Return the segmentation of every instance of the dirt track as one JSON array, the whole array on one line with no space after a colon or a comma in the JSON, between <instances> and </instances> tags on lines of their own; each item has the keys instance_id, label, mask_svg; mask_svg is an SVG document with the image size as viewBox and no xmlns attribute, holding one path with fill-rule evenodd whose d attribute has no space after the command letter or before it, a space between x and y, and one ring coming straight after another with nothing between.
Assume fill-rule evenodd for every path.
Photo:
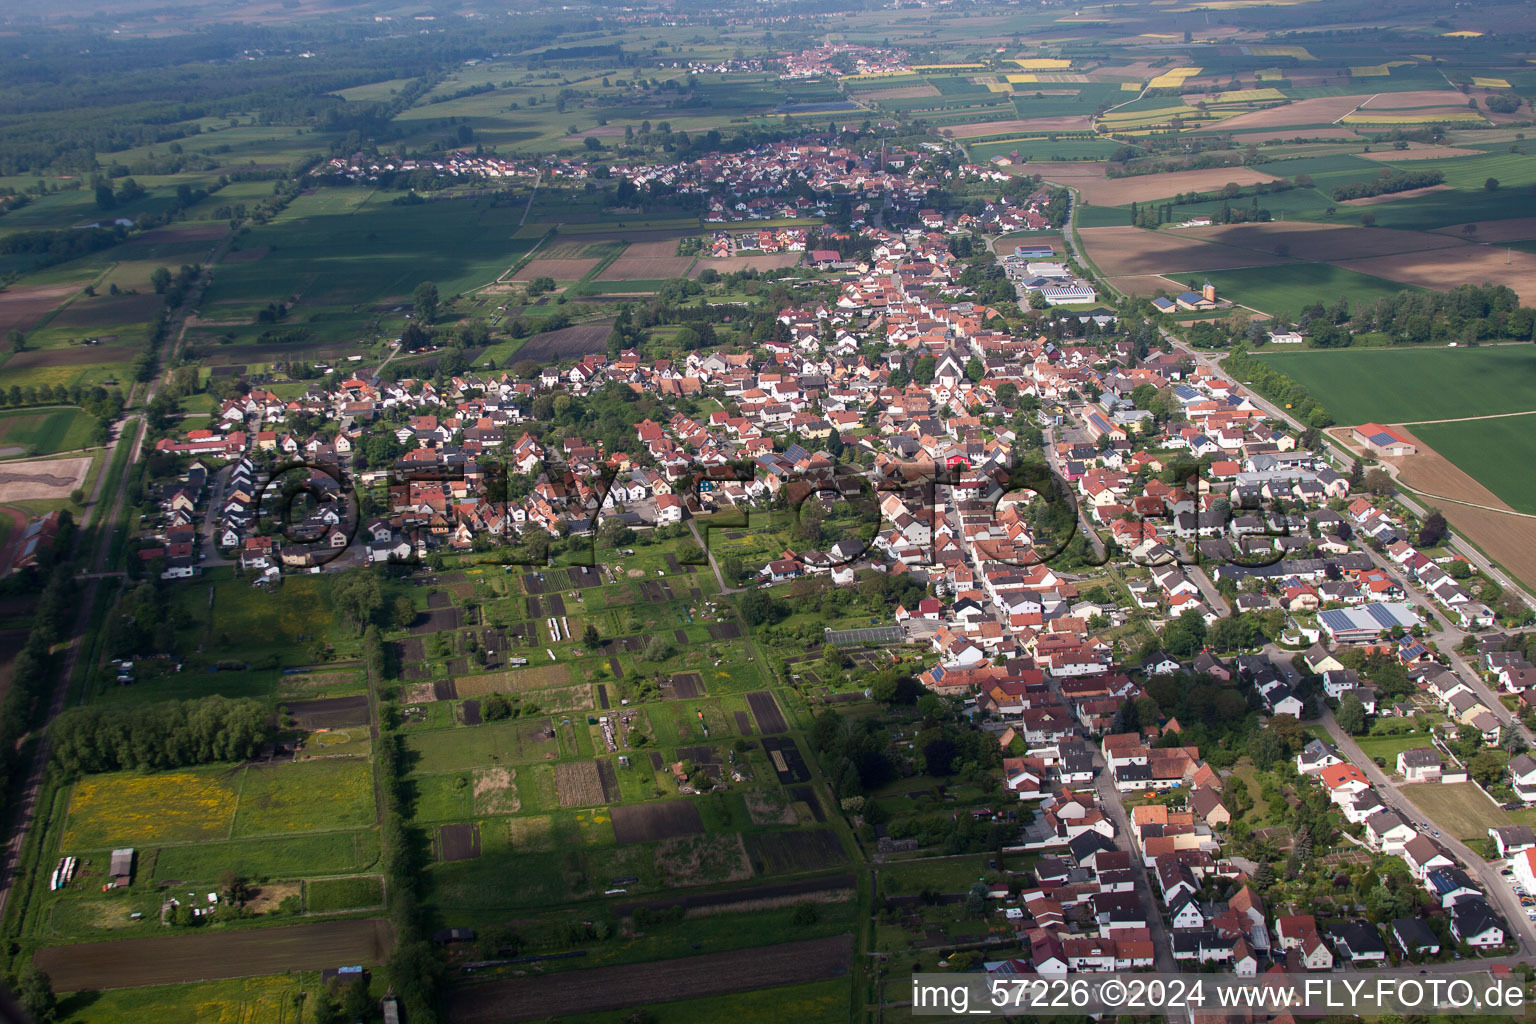
<instances>
[{"instance_id":1,"label":"dirt track","mask_svg":"<svg viewBox=\"0 0 1536 1024\"><path fill-rule=\"evenodd\" d=\"M837 977L847 973L852 955L852 936L840 936L647 963L630 964L558 973L542 977L513 978L459 988L451 994L448 1018L458 1024L492 1024L597 1012Z\"/></svg>"},{"instance_id":2,"label":"dirt track","mask_svg":"<svg viewBox=\"0 0 1536 1024\"><path fill-rule=\"evenodd\" d=\"M254 976L362 964L381 964L388 956L394 942L388 922L378 918L337 921L254 930L98 942L46 948L35 954L34 963L49 974L56 991L137 987Z\"/></svg>"}]
</instances>

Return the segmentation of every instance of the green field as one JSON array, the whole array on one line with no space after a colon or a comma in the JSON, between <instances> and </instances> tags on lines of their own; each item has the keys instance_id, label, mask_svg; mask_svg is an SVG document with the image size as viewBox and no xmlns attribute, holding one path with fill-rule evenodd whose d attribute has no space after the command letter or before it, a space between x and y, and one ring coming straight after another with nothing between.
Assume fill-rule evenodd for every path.
<instances>
[{"instance_id":1,"label":"green field","mask_svg":"<svg viewBox=\"0 0 1536 1024\"><path fill-rule=\"evenodd\" d=\"M89 444L94 420L82 410L77 408L59 409L19 410L0 413L0 451L11 454L48 455L84 448Z\"/></svg>"},{"instance_id":2,"label":"green field","mask_svg":"<svg viewBox=\"0 0 1536 1024\"><path fill-rule=\"evenodd\" d=\"M1536 421L1533 414L1474 421L1416 425L1412 429L1422 440L1492 491L1514 510L1536 514L1536 476L1528 470L1536 461Z\"/></svg>"},{"instance_id":3,"label":"green field","mask_svg":"<svg viewBox=\"0 0 1536 1024\"><path fill-rule=\"evenodd\" d=\"M1481 346L1474 349L1416 348L1317 350L1286 353L1263 351L1259 357L1303 386L1343 424L1370 422L1395 423L1536 410L1536 347L1528 345Z\"/></svg>"},{"instance_id":4,"label":"green field","mask_svg":"<svg viewBox=\"0 0 1536 1024\"><path fill-rule=\"evenodd\" d=\"M1394 296L1405 290L1416 290L1402 284L1322 263L1305 264L1212 271L1207 275L1222 297L1280 317L1296 319L1303 308L1317 302L1330 303L1341 296L1347 297L1352 305L1367 304L1378 298Z\"/></svg>"}]
</instances>

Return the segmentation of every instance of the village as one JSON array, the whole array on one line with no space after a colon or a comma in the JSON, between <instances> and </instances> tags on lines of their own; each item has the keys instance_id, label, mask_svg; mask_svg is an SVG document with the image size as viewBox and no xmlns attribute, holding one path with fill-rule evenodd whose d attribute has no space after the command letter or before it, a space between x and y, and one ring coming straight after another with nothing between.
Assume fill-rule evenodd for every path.
<instances>
[{"instance_id":1,"label":"village","mask_svg":"<svg viewBox=\"0 0 1536 1024\"><path fill-rule=\"evenodd\" d=\"M675 360L646 358L636 347L549 363L533 376L491 370L434 378L338 372L287 401L259 386L222 402L211 426L155 443L182 468L162 489L161 518L134 557L165 580L228 564L276 589L283 573L424 560L623 530L690 529L724 589L785 588L822 577L846 587L869 573L912 580L929 596L891 611L888 623L924 663L921 686L963 707L1002 750L1002 790L1023 803L1014 850L1031 858L1026 884L989 887L985 898L1017 940L1018 954L985 960L994 975L1212 966L1242 975L1509 954L1528 944L1536 911L1536 839L1527 825L1492 828L1484 853L1455 838L1401 786L1474 785L1516 808L1536 802L1536 764L1528 753L1536 671L1494 627L1498 615L1475 595L1464 560L1417 540L1421 523L1361 485L1361 469L1222 372L1172 345L1150 325L1092 307L1097 291L1051 241L1014 246L999 262L1023 306L1057 307L1033 337L1011 332L1001 311L963 282L956 236L1046 229L1063 211L1048 187L964 213L923 207L928 180L904 175L910 153L861 154L814 143L781 144L676 166L613 167L639 190L659 186L709 197L705 221L826 214L825 201L788 197L793 181L863 197L842 240L858 242L856 258L818 249L805 257L836 293L782 309L756 353L698 348ZM1279 752L1264 770L1315 811L1340 867L1397 863L1423 896L1397 895L1392 918L1345 898L1323 919L1302 903L1266 906L1269 866L1232 848L1246 792L1235 798L1230 752L1213 764L1161 699L1171 679L1219 686L1222 714L1240 719L1256 711ZM712 515L784 508L821 515L864 490L874 530L865 540L791 544L726 576L705 539ZM691 410L639 421L625 444L546 429L549 398L594 402L618 389ZM806 251L810 233L782 228L713 236L709 256ZM1361 753L1373 722L1397 722L1423 739L1387 760ZM1153 303L1154 311L1203 311L1220 303L1212 286ZM275 531L266 494L309 496ZM527 169L449 160L439 173L527 173ZM491 483L510 475L530 481L512 498ZM877 226L906 204L910 228ZM1150 655L1137 636L1162 638Z\"/></svg>"}]
</instances>

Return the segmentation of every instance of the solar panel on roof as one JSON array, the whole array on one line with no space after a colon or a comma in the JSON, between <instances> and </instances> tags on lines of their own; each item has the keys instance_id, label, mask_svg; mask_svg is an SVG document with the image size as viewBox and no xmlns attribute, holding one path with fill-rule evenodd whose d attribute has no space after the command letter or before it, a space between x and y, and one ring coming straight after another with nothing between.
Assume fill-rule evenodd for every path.
<instances>
[{"instance_id":1,"label":"solar panel on roof","mask_svg":"<svg viewBox=\"0 0 1536 1024\"><path fill-rule=\"evenodd\" d=\"M1384 432L1380 432L1370 436L1369 440L1373 445L1388 446L1397 443L1396 439L1391 434Z\"/></svg>"},{"instance_id":2,"label":"solar panel on roof","mask_svg":"<svg viewBox=\"0 0 1536 1024\"><path fill-rule=\"evenodd\" d=\"M1369 616L1385 629L1399 624L1397 618L1388 607L1378 604L1370 604L1364 609Z\"/></svg>"}]
</instances>

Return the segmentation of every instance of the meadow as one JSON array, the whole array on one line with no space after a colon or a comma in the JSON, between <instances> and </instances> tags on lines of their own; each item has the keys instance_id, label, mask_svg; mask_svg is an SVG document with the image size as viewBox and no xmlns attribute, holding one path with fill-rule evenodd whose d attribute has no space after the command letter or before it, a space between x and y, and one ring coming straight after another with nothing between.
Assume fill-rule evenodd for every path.
<instances>
[{"instance_id":1,"label":"meadow","mask_svg":"<svg viewBox=\"0 0 1536 1024\"><path fill-rule=\"evenodd\" d=\"M1302 309L1317 302L1330 303L1343 296L1353 305L1368 304L1378 298L1394 296L1408 288L1398 283L1323 263L1246 268L1211 272L1206 276L1216 285L1219 296L1270 314L1293 320L1299 316Z\"/></svg>"},{"instance_id":2,"label":"meadow","mask_svg":"<svg viewBox=\"0 0 1536 1024\"><path fill-rule=\"evenodd\" d=\"M1396 347L1284 352L1261 350L1258 356L1306 388L1342 425L1367 422L1396 423L1536 410L1536 346L1509 345L1461 349ZM1415 433L1427 428L1414 426Z\"/></svg>"},{"instance_id":3,"label":"meadow","mask_svg":"<svg viewBox=\"0 0 1536 1024\"><path fill-rule=\"evenodd\" d=\"M118 846L157 846L285 833L352 829L374 823L374 802L369 765L361 759L345 758L271 766L209 768L146 774L125 772L90 775L74 784L62 845L67 850L92 850Z\"/></svg>"},{"instance_id":4,"label":"meadow","mask_svg":"<svg viewBox=\"0 0 1536 1024\"><path fill-rule=\"evenodd\" d=\"M79 408L60 409L19 410L0 413L0 453L11 454L48 455L85 448L89 443L95 420Z\"/></svg>"}]
</instances>

